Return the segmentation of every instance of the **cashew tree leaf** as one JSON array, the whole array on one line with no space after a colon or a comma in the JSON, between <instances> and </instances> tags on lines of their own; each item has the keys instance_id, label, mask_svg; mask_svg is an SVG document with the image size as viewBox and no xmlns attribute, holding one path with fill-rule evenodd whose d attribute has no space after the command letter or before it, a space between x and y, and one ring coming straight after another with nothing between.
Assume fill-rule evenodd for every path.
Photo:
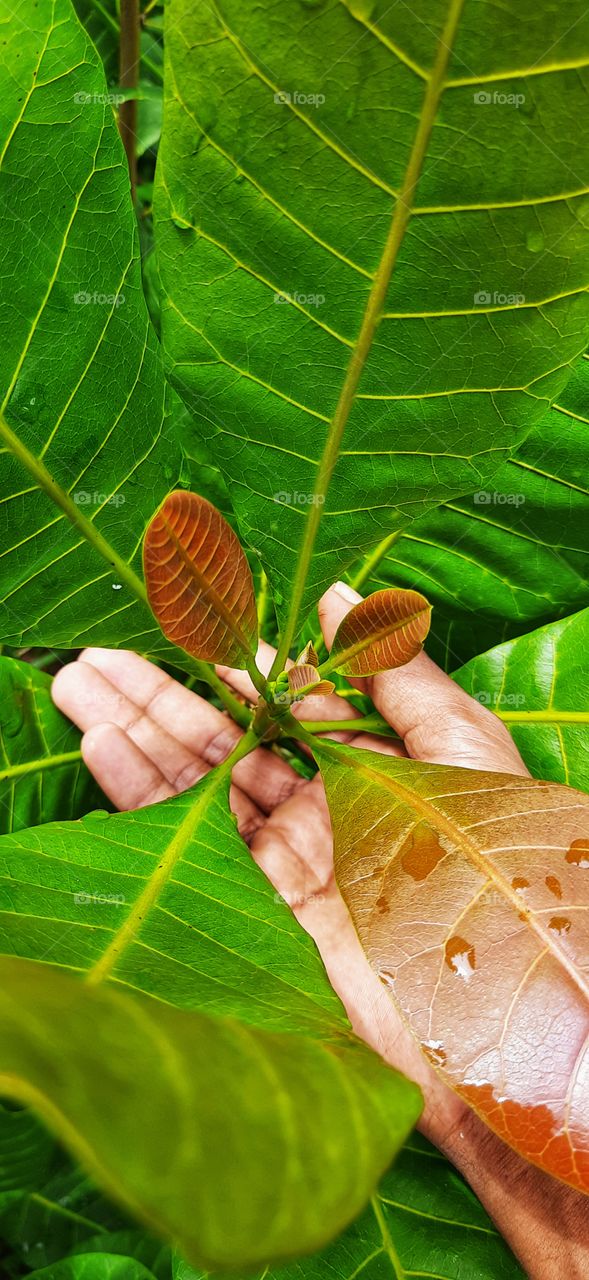
<instances>
[{"instance_id":1,"label":"cashew tree leaf","mask_svg":"<svg viewBox=\"0 0 589 1280\"><path fill-rule=\"evenodd\" d=\"M420 1L410 9L379 0L369 8L333 0L318 5L260 6L252 0L214 0L206 6L173 0L167 6L167 88L155 207L162 300L162 337L172 379L210 439L231 491L242 533L260 553L271 580L288 648L304 614L352 558L439 503L484 487L562 389L572 362L584 348L588 317L587 101L589 17L581 0L563 9L548 0L507 0L500 24L493 0ZM570 143L565 155L546 144L546 118Z\"/></svg>"},{"instance_id":2,"label":"cashew tree leaf","mask_svg":"<svg viewBox=\"0 0 589 1280\"><path fill-rule=\"evenodd\" d=\"M413 1134L403 1148L393 1167L386 1173L366 1210L338 1240L313 1257L300 1259L296 1263L269 1267L265 1280L348 1280L352 1276L365 1276L369 1280L409 1280L413 1276L435 1276L437 1280L496 1280L523 1280L523 1271L471 1190L443 1156L417 1134ZM175 1261L173 1280L207 1280L206 1276L179 1258ZM241 1272L234 1280L252 1280ZM260 1272L254 1280L263 1280Z\"/></svg>"},{"instance_id":3,"label":"cashew tree leaf","mask_svg":"<svg viewBox=\"0 0 589 1280\"><path fill-rule=\"evenodd\" d=\"M581 612L503 644L472 660L454 674L454 679L469 693L500 716L507 725L532 775L589 791L589 691L587 685L587 654L589 650L589 608Z\"/></svg>"},{"instance_id":4,"label":"cashew tree leaf","mask_svg":"<svg viewBox=\"0 0 589 1280\"><path fill-rule=\"evenodd\" d=\"M258 628L253 579L245 554L234 531L215 507L203 497L179 490L170 494L149 524L144 543L145 577L150 605L165 634L175 643L199 659L242 667L257 651Z\"/></svg>"},{"instance_id":5,"label":"cashew tree leaf","mask_svg":"<svg viewBox=\"0 0 589 1280\"><path fill-rule=\"evenodd\" d=\"M544 781L405 760L322 742L315 746L325 785L334 835L336 875L368 958L433 1065L498 1134L528 1160L580 1190L589 1191L589 1129L585 1102L589 1020L587 893L589 798L581 792Z\"/></svg>"},{"instance_id":6,"label":"cashew tree leaf","mask_svg":"<svg viewBox=\"0 0 589 1280\"><path fill-rule=\"evenodd\" d=\"M249 1266L320 1247L356 1216L418 1117L422 1099L418 1088L389 1068L353 1036L313 944L251 858L228 809L228 770L221 766L189 792L131 814L93 814L73 823L55 823L0 838L0 948L4 952L0 1092L32 1106L101 1188L160 1237L177 1242L187 1258L208 1267Z\"/></svg>"},{"instance_id":7,"label":"cashew tree leaf","mask_svg":"<svg viewBox=\"0 0 589 1280\"><path fill-rule=\"evenodd\" d=\"M55 819L75 818L107 802L82 761L79 731L56 709L51 697L51 677L28 663L2 656L0 660L0 834Z\"/></svg>"},{"instance_id":8,"label":"cashew tree leaf","mask_svg":"<svg viewBox=\"0 0 589 1280\"><path fill-rule=\"evenodd\" d=\"M351 575L360 574L363 592L390 585L421 589L434 605L427 650L448 672L494 645L568 615L586 606L589 575L586 532L589 524L589 359L585 354L556 402L510 459L476 495L454 500L415 522L410 529L381 547L382 557L356 564Z\"/></svg>"},{"instance_id":9,"label":"cashew tree leaf","mask_svg":"<svg viewBox=\"0 0 589 1280\"><path fill-rule=\"evenodd\" d=\"M150 324L142 291L138 238L124 156L100 59L67 0L37 0L32 23L29 0L0 0L2 96L0 104L0 241L5 261L0 326L0 640L13 645L81 646L88 643L131 647L143 652L164 654L182 666L188 661L164 639L148 608L141 572L141 544L147 521L181 474L181 459L166 410L166 393L157 340Z\"/></svg>"}]
</instances>

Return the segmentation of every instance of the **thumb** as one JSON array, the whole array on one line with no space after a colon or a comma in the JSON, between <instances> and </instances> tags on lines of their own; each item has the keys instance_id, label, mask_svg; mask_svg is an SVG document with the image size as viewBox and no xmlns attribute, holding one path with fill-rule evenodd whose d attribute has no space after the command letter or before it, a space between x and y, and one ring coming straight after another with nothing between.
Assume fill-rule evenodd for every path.
<instances>
[{"instance_id":1,"label":"thumb","mask_svg":"<svg viewBox=\"0 0 589 1280\"><path fill-rule=\"evenodd\" d=\"M337 629L343 619L353 606L362 600L362 596L346 583L337 581L324 595L318 605L318 615L326 645L330 649Z\"/></svg>"}]
</instances>

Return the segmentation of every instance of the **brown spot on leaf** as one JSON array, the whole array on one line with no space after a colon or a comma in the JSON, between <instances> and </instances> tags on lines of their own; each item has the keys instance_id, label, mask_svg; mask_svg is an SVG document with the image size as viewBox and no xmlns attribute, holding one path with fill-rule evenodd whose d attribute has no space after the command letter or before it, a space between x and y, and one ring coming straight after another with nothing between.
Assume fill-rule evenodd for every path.
<instances>
[{"instance_id":1,"label":"brown spot on leaf","mask_svg":"<svg viewBox=\"0 0 589 1280\"><path fill-rule=\"evenodd\" d=\"M522 877L515 877L512 881L512 888L517 891L520 891L528 887L529 887L529 882L526 878Z\"/></svg>"},{"instance_id":2,"label":"brown spot on leaf","mask_svg":"<svg viewBox=\"0 0 589 1280\"><path fill-rule=\"evenodd\" d=\"M554 875L547 875L545 879L546 886L558 899L562 898L562 890L560 882Z\"/></svg>"},{"instance_id":3,"label":"brown spot on leaf","mask_svg":"<svg viewBox=\"0 0 589 1280\"><path fill-rule=\"evenodd\" d=\"M445 960L450 970L465 979L469 979L476 966L475 950L473 946L458 935L454 935L445 944Z\"/></svg>"},{"instance_id":4,"label":"brown spot on leaf","mask_svg":"<svg viewBox=\"0 0 589 1280\"><path fill-rule=\"evenodd\" d=\"M589 868L589 838L581 838L574 841L571 845L566 855L566 859L567 863L583 868Z\"/></svg>"},{"instance_id":5,"label":"brown spot on leaf","mask_svg":"<svg viewBox=\"0 0 589 1280\"><path fill-rule=\"evenodd\" d=\"M388 899L385 895L381 895L376 902L376 907L382 914L386 914L390 912L390 907Z\"/></svg>"},{"instance_id":6,"label":"brown spot on leaf","mask_svg":"<svg viewBox=\"0 0 589 1280\"><path fill-rule=\"evenodd\" d=\"M426 822L420 822L413 830L407 838L401 850L401 865L404 871L416 882L422 882L432 873L446 853L432 829Z\"/></svg>"},{"instance_id":7,"label":"brown spot on leaf","mask_svg":"<svg viewBox=\"0 0 589 1280\"><path fill-rule=\"evenodd\" d=\"M571 922L568 918L561 916L553 916L549 923L549 928L555 931L560 935L568 933L571 927Z\"/></svg>"},{"instance_id":8,"label":"brown spot on leaf","mask_svg":"<svg viewBox=\"0 0 589 1280\"><path fill-rule=\"evenodd\" d=\"M440 1067L445 1065L447 1058L446 1053L442 1047L441 1042L431 1041L422 1042L422 1048L426 1056L433 1065Z\"/></svg>"}]
</instances>

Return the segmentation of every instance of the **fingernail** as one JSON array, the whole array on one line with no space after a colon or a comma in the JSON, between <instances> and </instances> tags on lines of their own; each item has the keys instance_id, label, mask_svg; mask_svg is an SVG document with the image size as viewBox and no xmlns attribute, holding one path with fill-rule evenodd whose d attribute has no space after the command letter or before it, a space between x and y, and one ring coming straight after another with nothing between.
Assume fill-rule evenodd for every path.
<instances>
[{"instance_id":1,"label":"fingernail","mask_svg":"<svg viewBox=\"0 0 589 1280\"><path fill-rule=\"evenodd\" d=\"M342 581L338 581L334 585L333 589L341 598L347 602L355 604L362 599L361 595L350 586Z\"/></svg>"}]
</instances>

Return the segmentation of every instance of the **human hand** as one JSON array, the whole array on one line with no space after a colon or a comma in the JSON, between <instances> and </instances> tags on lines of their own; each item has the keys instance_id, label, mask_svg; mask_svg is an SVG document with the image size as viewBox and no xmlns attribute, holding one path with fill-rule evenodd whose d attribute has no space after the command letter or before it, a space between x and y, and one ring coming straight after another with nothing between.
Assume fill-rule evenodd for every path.
<instances>
[{"instance_id":1,"label":"human hand","mask_svg":"<svg viewBox=\"0 0 589 1280\"><path fill-rule=\"evenodd\" d=\"M420 1083L426 1101L420 1128L459 1165L534 1278L550 1280L565 1263L570 1277L586 1275L589 1245L581 1224L587 1201L523 1162L491 1133L430 1066L365 956L334 878L330 822L320 777L306 782L280 757L262 746L234 766L231 805L254 857L316 943L333 987L341 997L356 1032L392 1064ZM162 800L194 784L207 770L228 756L241 732L223 713L132 652L89 649L57 675L52 688L55 702L83 731L82 749L85 761L106 794L119 809L131 809ZM370 695L376 707L400 736L401 742L364 733L340 735L353 745L429 761L527 776L527 770L510 736L498 718L466 694L423 653L404 667L355 683ZM320 602L320 619L328 647L342 618L360 597L339 583ZM324 699L308 698L294 710L301 719L349 720L355 713L348 702L334 694ZM247 674L222 668L218 671L232 689L253 702L258 698ZM262 644L257 662L267 673L275 653ZM543 1261L537 1255L539 1219L544 1235ZM577 1253L572 1253L565 1233L578 1235Z\"/></svg>"}]
</instances>

